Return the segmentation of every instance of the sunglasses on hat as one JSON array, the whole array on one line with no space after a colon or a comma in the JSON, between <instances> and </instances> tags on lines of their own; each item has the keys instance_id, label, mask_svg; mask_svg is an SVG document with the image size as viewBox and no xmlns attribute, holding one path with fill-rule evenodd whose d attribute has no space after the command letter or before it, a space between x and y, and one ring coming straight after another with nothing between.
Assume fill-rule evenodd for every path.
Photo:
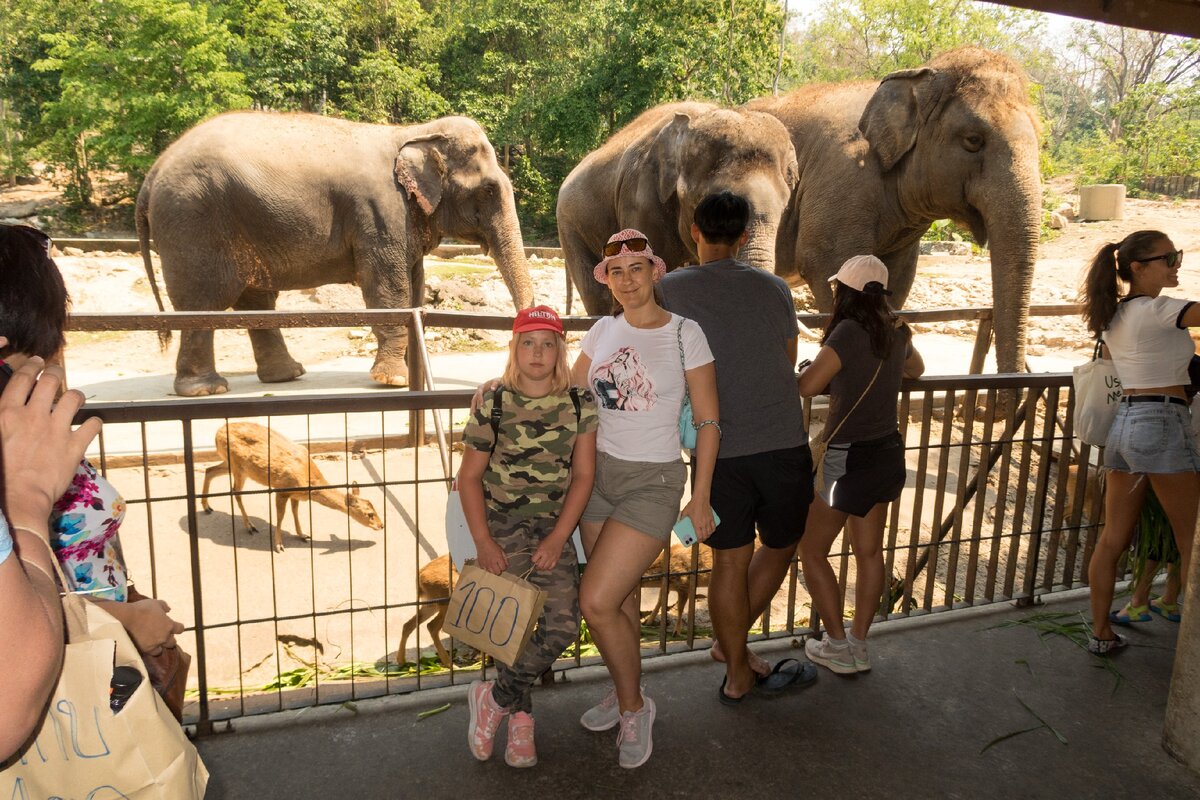
<instances>
[{"instance_id":1,"label":"sunglasses on hat","mask_svg":"<svg viewBox=\"0 0 1200 800\"><path fill-rule=\"evenodd\" d=\"M648 239L639 237L618 241L608 242L603 249L603 253L605 257L611 257L619 254L623 248L635 253L642 252L648 248Z\"/></svg>"},{"instance_id":2,"label":"sunglasses on hat","mask_svg":"<svg viewBox=\"0 0 1200 800\"><path fill-rule=\"evenodd\" d=\"M1151 263L1155 261L1164 260L1169 268L1174 268L1182 259L1184 251L1181 249L1176 251L1170 252L1152 258L1144 259L1140 259L1141 263Z\"/></svg>"}]
</instances>

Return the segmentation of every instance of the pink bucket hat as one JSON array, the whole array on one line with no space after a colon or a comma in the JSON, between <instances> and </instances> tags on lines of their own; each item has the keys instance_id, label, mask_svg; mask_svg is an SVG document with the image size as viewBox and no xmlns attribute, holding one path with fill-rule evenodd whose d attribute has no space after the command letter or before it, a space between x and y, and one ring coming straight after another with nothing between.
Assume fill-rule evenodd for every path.
<instances>
[{"instance_id":1,"label":"pink bucket hat","mask_svg":"<svg viewBox=\"0 0 1200 800\"><path fill-rule=\"evenodd\" d=\"M605 248L606 253L613 250L613 245L620 244L619 248L610 255L606 255L594 268L594 279L603 284L607 284L607 269L609 261L613 258L624 255L633 255L647 258L654 268L653 275L654 282L660 281L667 271L665 262L659 257L654 254L645 235L636 229L628 228L615 233L609 238Z\"/></svg>"}]
</instances>

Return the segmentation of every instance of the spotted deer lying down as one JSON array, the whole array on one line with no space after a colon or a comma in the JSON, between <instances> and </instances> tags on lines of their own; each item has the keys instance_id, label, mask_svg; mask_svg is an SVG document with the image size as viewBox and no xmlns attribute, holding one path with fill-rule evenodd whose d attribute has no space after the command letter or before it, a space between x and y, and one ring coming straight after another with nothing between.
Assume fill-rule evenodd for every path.
<instances>
[{"instance_id":1,"label":"spotted deer lying down","mask_svg":"<svg viewBox=\"0 0 1200 800\"><path fill-rule=\"evenodd\" d=\"M219 429L215 440L216 450L222 462L206 469L202 493L202 507L207 514L212 512L208 497L211 480L222 475L230 475L235 499L248 532L253 534L257 530L248 517L240 494L247 478L275 490L276 512L272 541L274 549L279 552L284 551L281 526L287 503L291 503L296 535L303 540L308 540L302 529L298 510L300 500L304 499L346 513L355 520L373 530L382 530L383 523L370 501L360 496L358 486L354 485L349 491L336 488L308 488L325 486L328 482L310 456L306 448L293 442L278 432L252 422L232 422Z\"/></svg>"}]
</instances>

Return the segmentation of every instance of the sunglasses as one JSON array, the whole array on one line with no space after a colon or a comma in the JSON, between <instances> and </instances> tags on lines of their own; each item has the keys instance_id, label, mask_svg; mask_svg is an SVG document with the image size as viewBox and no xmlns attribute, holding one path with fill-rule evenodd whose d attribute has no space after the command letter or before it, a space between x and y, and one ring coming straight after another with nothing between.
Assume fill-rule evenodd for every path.
<instances>
[{"instance_id":1,"label":"sunglasses","mask_svg":"<svg viewBox=\"0 0 1200 800\"><path fill-rule=\"evenodd\" d=\"M623 248L635 253L642 252L649 247L647 238L631 238L626 240L610 242L605 245L603 249L603 253L605 257L611 257L619 254Z\"/></svg>"},{"instance_id":2,"label":"sunglasses","mask_svg":"<svg viewBox=\"0 0 1200 800\"><path fill-rule=\"evenodd\" d=\"M1165 261L1169 269L1173 268L1182 261L1184 251L1181 249L1176 251L1166 253L1161 255L1146 259L1140 259L1141 263L1150 263L1161 260Z\"/></svg>"}]
</instances>

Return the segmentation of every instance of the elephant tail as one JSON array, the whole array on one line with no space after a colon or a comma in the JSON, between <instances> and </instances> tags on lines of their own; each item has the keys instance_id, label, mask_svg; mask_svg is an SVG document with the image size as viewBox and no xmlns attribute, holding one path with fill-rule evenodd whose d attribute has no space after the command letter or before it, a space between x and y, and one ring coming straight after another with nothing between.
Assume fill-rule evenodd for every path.
<instances>
[{"instance_id":1,"label":"elephant tail","mask_svg":"<svg viewBox=\"0 0 1200 800\"><path fill-rule=\"evenodd\" d=\"M571 277L570 271L565 265L565 258L564 260L565 294L566 298L565 303L565 315L570 316L573 299L573 283Z\"/></svg>"},{"instance_id":2,"label":"elephant tail","mask_svg":"<svg viewBox=\"0 0 1200 800\"><path fill-rule=\"evenodd\" d=\"M150 227L148 211L149 197L149 177L138 195L135 210L135 223L139 241L139 247L142 257L148 281L158 308L161 313L166 311L157 285L151 258L150 239ZM157 331L161 349L165 350L170 342L172 334L171 330L167 329Z\"/></svg>"}]
</instances>

